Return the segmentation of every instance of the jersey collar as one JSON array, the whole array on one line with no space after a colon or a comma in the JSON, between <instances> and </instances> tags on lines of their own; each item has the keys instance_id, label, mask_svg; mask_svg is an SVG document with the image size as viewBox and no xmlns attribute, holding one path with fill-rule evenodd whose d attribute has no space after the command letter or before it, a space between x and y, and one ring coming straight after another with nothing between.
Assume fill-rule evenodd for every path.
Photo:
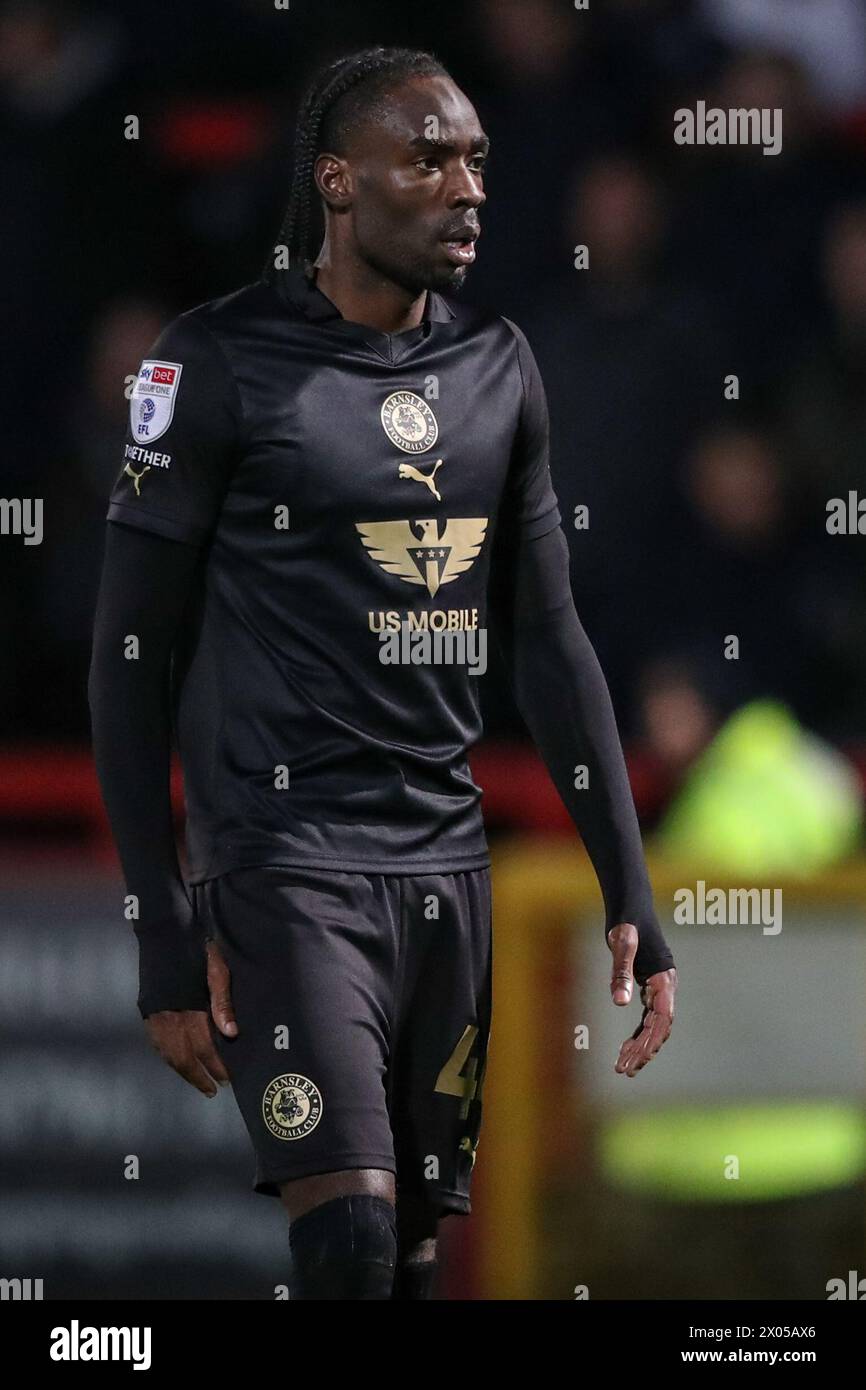
<instances>
[{"instance_id":1,"label":"jersey collar","mask_svg":"<svg viewBox=\"0 0 866 1390\"><path fill-rule=\"evenodd\" d=\"M310 276L301 267L293 267L278 273L275 277L280 294L299 309L308 320L320 322L338 320L348 324L337 307L317 286L314 275ZM421 323L428 325L434 322L447 322L455 317L454 312L439 293L427 290ZM353 325L368 333L378 332L363 325ZM396 337L403 336L381 334L380 337ZM431 331L426 327L425 333Z\"/></svg>"}]
</instances>

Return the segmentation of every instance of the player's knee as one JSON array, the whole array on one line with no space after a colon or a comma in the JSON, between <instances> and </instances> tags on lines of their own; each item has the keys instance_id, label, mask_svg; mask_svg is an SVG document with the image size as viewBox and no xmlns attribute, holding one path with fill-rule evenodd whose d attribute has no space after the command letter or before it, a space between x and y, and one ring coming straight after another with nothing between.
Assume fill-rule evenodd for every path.
<instances>
[{"instance_id":1,"label":"player's knee","mask_svg":"<svg viewBox=\"0 0 866 1390\"><path fill-rule=\"evenodd\" d=\"M325 1201L291 1222L289 1234L292 1265L289 1287L291 1299L390 1299L392 1290L397 1256L396 1216L393 1204L380 1197L367 1194L351 1194Z\"/></svg>"}]
</instances>

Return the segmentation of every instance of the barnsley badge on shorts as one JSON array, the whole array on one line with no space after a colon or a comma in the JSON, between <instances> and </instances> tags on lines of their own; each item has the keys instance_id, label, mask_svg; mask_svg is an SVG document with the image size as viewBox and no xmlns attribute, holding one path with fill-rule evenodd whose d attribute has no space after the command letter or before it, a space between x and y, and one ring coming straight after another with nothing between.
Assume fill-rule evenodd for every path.
<instances>
[{"instance_id":1,"label":"barnsley badge on shorts","mask_svg":"<svg viewBox=\"0 0 866 1390\"><path fill-rule=\"evenodd\" d=\"M307 1078L298 1074L285 1074L275 1078L264 1091L262 1107L264 1120L270 1132L280 1140L294 1140L303 1138L315 1128L321 1117L323 1106L321 1094L317 1087Z\"/></svg>"},{"instance_id":2,"label":"barnsley badge on shorts","mask_svg":"<svg viewBox=\"0 0 866 1390\"><path fill-rule=\"evenodd\" d=\"M159 438L170 426L174 412L174 407L182 370L182 364L145 359L142 363L130 400L130 425L132 436L136 442L149 443Z\"/></svg>"}]
</instances>

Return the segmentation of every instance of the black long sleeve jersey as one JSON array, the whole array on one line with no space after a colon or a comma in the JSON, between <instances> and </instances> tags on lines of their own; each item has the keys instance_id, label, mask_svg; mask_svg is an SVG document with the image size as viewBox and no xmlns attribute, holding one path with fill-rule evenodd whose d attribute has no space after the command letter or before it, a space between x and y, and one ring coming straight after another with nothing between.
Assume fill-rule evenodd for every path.
<instances>
[{"instance_id":1,"label":"black long sleeve jersey","mask_svg":"<svg viewBox=\"0 0 866 1390\"><path fill-rule=\"evenodd\" d=\"M202 559L174 649L173 714L184 774L191 883L240 867L265 863L381 873L455 872L489 863L479 801L466 756L481 731L477 683L466 660L431 659L436 637L463 635L475 652L490 615L509 656L519 701L598 870L609 920L635 920L641 929L645 971L673 963L656 925L636 822L606 687L574 613L559 512L549 472L547 405L533 353L517 325L428 292L421 324L391 335L346 320L306 274L294 269L182 314L159 337L133 385L123 467L110 499L109 520L198 548ZM534 615L532 580L520 581L521 567L547 536L557 579ZM103 712L111 707L111 681L96 659L90 683ZM590 787L574 791L573 768L590 765ZM99 775L111 778L106 737Z\"/></svg>"},{"instance_id":2,"label":"black long sleeve jersey","mask_svg":"<svg viewBox=\"0 0 866 1390\"><path fill-rule=\"evenodd\" d=\"M560 523L549 474L544 394L528 344L515 326L428 295L421 325L393 336L348 321L300 271L291 271L274 286L261 282L179 316L158 339L133 388L123 471L112 493L108 517L208 549L204 580L179 649L177 728L186 789L191 878L194 883L244 865L265 862L371 872L439 872L480 867L489 861L476 787L465 754L480 733L477 686L467 664L382 662L384 633L412 629L403 651L423 653L416 630L438 633L486 629L486 596L498 523L513 512L524 536L539 535Z\"/></svg>"}]
</instances>

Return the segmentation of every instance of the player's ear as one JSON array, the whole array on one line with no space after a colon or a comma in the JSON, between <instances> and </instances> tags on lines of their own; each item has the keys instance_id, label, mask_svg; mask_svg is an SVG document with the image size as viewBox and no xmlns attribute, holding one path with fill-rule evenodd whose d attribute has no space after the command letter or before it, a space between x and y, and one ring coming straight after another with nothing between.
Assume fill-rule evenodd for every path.
<instances>
[{"instance_id":1,"label":"player's ear","mask_svg":"<svg viewBox=\"0 0 866 1390\"><path fill-rule=\"evenodd\" d=\"M314 168L314 177L318 190L329 206L336 209L347 206L353 191L353 182L347 161L333 154L323 153L318 156Z\"/></svg>"}]
</instances>

